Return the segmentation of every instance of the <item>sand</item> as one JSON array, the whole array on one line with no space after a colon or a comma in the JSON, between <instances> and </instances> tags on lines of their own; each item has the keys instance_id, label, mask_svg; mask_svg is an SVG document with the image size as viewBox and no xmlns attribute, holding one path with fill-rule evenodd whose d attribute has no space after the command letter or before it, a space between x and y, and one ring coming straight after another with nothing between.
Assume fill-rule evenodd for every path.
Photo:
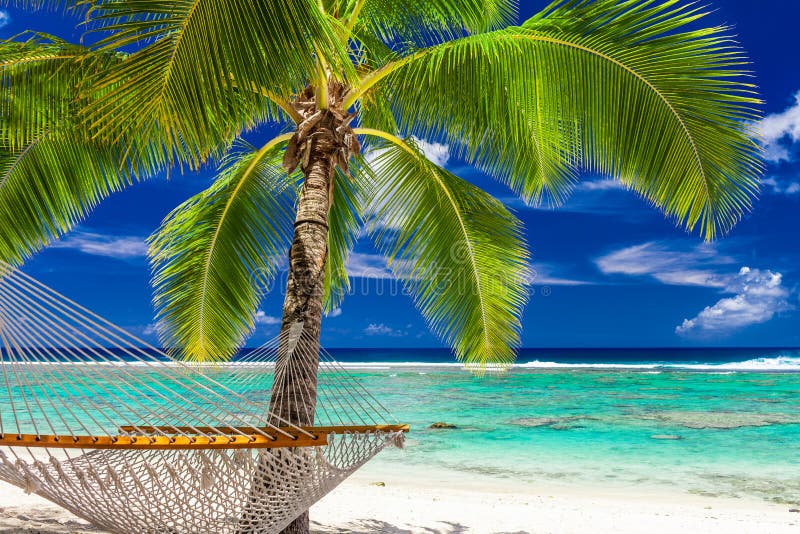
<instances>
[{"instance_id":1,"label":"sand","mask_svg":"<svg viewBox=\"0 0 800 534\"><path fill-rule=\"evenodd\" d=\"M318 533L454 534L459 533L612 533L619 534L700 533L775 534L800 532L800 513L790 512L790 506L767 503L759 500L704 497L661 488L560 485L546 485L478 476L469 477L445 471L378 464L364 469L311 509L313 530ZM53 534L100 532L71 514L36 496L29 495L7 484L0 483L0 532Z\"/></svg>"}]
</instances>

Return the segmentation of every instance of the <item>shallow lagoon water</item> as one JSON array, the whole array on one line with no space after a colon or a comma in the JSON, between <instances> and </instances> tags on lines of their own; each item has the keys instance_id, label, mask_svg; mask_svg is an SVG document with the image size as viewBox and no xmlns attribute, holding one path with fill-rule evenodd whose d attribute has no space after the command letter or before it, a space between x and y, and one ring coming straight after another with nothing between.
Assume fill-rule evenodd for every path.
<instances>
[{"instance_id":1,"label":"shallow lagoon water","mask_svg":"<svg viewBox=\"0 0 800 534\"><path fill-rule=\"evenodd\" d=\"M608 487L657 487L706 495L753 497L800 508L800 359L796 353L764 353L752 358L731 359L732 353L716 353L705 362L694 352L671 361L658 354L601 351L551 359L537 358L538 354L522 354L522 363L503 372L489 372L479 376L450 361L446 352L398 351L340 351L332 353L362 385L394 413L398 421L412 425L405 451L387 450L374 461L394 469L445 469L464 476L482 475L516 483L547 485L553 482ZM65 369L57 366L35 370L56 392L60 388L57 374ZM14 389L11 397L0 399L0 418L11 420L10 406L25 395ZM253 397L266 396L271 380L268 373L254 384ZM97 369L103 380L114 380L116 367ZM133 368L145 380L159 380L145 368ZM456 425L456 429L430 429L435 421ZM224 380L225 372L202 370L214 378ZM143 399L157 409L159 398ZM133 413L134 407L119 405L116 409ZM102 395L100 390L80 395Z\"/></svg>"},{"instance_id":2,"label":"shallow lagoon water","mask_svg":"<svg viewBox=\"0 0 800 534\"><path fill-rule=\"evenodd\" d=\"M800 505L800 372L729 372L669 369L660 370L619 368L516 368L502 374L490 374L480 377L453 367L420 366L370 370L356 368L351 370L390 407L399 420L412 424L406 452L385 452L377 461L449 468L467 474L484 474L532 484L554 482L659 486L700 494L756 497L783 504ZM427 428L437 420L458 426L450 430Z\"/></svg>"}]
</instances>

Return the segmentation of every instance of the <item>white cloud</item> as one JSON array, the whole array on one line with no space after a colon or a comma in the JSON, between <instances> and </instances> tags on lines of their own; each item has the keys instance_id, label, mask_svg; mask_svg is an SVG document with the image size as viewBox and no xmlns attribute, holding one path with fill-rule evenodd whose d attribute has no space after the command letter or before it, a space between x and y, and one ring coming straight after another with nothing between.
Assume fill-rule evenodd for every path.
<instances>
[{"instance_id":1,"label":"white cloud","mask_svg":"<svg viewBox=\"0 0 800 534\"><path fill-rule=\"evenodd\" d=\"M726 293L733 293L733 297L722 298L713 305L707 307L692 319L686 319L674 330L681 335L703 335L726 334L750 325L768 322L777 313L790 309L789 299L790 291L782 285L782 275L768 270L751 269L743 266L737 274L731 278L724 289Z\"/></svg>"},{"instance_id":2,"label":"white cloud","mask_svg":"<svg viewBox=\"0 0 800 534\"><path fill-rule=\"evenodd\" d=\"M147 325L146 325L143 331L142 330L143 335L148 336L153 335L157 333L157 324L155 323L151 323Z\"/></svg>"},{"instance_id":3,"label":"white cloud","mask_svg":"<svg viewBox=\"0 0 800 534\"><path fill-rule=\"evenodd\" d=\"M440 167L445 167L449 160L450 159L449 146L447 145L434 142L430 142L413 136L414 141L420 149L430 161Z\"/></svg>"},{"instance_id":4,"label":"white cloud","mask_svg":"<svg viewBox=\"0 0 800 534\"><path fill-rule=\"evenodd\" d=\"M729 276L721 272L721 267L734 263L734 259L720 254L713 244L700 244L688 249L685 245L668 242L647 242L642 244L628 247L612 252L594 261L603 274L620 274L632 276L644 276L651 277L664 284L673 285L723 288L727 285Z\"/></svg>"},{"instance_id":5,"label":"white cloud","mask_svg":"<svg viewBox=\"0 0 800 534\"><path fill-rule=\"evenodd\" d=\"M424 154L426 158L435 164L440 167L445 167L450 159L450 154L449 145L434 142L430 142L412 135L413 141ZM377 159L384 150L380 149L370 151L364 155L367 162L371 164Z\"/></svg>"},{"instance_id":6,"label":"white cloud","mask_svg":"<svg viewBox=\"0 0 800 534\"><path fill-rule=\"evenodd\" d=\"M353 252L350 255L346 269L349 276L357 278L375 278L380 279L393 278L391 270L387 267L387 263L384 256L377 254L370 254Z\"/></svg>"},{"instance_id":7,"label":"white cloud","mask_svg":"<svg viewBox=\"0 0 800 534\"><path fill-rule=\"evenodd\" d=\"M584 181L579 183L575 188L579 190L590 191L624 190L625 190L626 186L618 180L610 179L596 179L598 180Z\"/></svg>"},{"instance_id":8,"label":"white cloud","mask_svg":"<svg viewBox=\"0 0 800 534\"><path fill-rule=\"evenodd\" d=\"M59 241L53 243L51 247L78 250L86 254L123 259L142 257L146 256L148 247L144 239L136 236L117 236L88 232L76 232Z\"/></svg>"},{"instance_id":9,"label":"white cloud","mask_svg":"<svg viewBox=\"0 0 800 534\"><path fill-rule=\"evenodd\" d=\"M141 324L137 325L132 325L127 327L131 332L135 333L142 338L151 342L158 343L158 334L161 326L158 322L154 322L144 325Z\"/></svg>"},{"instance_id":10,"label":"white cloud","mask_svg":"<svg viewBox=\"0 0 800 534\"><path fill-rule=\"evenodd\" d=\"M713 245L703 244L690 248L675 242L650 242L624 248L597 259L596 264L603 273L649 277L667 285L694 286L720 289L722 293L734 296L719 299L715 304L707 307L692 319L687 319L674 330L681 335L703 335L723 334L751 325L769 321L775 314L790 308L789 299L791 292L782 285L782 275L771 271L743 267L737 271L732 268L735 259L721 254Z\"/></svg>"},{"instance_id":11,"label":"white cloud","mask_svg":"<svg viewBox=\"0 0 800 534\"><path fill-rule=\"evenodd\" d=\"M762 184L767 185L767 190L775 194L779 194L792 195L800 193L800 182L792 181L787 183L774 177L770 177L762 180Z\"/></svg>"},{"instance_id":12,"label":"white cloud","mask_svg":"<svg viewBox=\"0 0 800 534\"><path fill-rule=\"evenodd\" d=\"M340 316L342 313L342 309L337 307L327 314L327 317L332 318Z\"/></svg>"},{"instance_id":13,"label":"white cloud","mask_svg":"<svg viewBox=\"0 0 800 534\"><path fill-rule=\"evenodd\" d=\"M391 270L388 266L386 257L379 254L363 253L353 252L350 255L346 269L349 277L354 278L387 279L397 279ZM394 264L398 269L398 273L405 273L410 272L411 264L406 260L395 260Z\"/></svg>"},{"instance_id":14,"label":"white cloud","mask_svg":"<svg viewBox=\"0 0 800 534\"><path fill-rule=\"evenodd\" d=\"M4 27L10 24L12 21L10 14L5 10L0 10L0 28Z\"/></svg>"},{"instance_id":15,"label":"white cloud","mask_svg":"<svg viewBox=\"0 0 800 534\"><path fill-rule=\"evenodd\" d=\"M793 142L800 142L800 91L795 96L795 102L793 105L782 112L769 115L762 120L759 125L759 129L765 149L765 156L768 160L776 162L790 159L789 149L780 142L785 139L789 139Z\"/></svg>"},{"instance_id":16,"label":"white cloud","mask_svg":"<svg viewBox=\"0 0 800 534\"><path fill-rule=\"evenodd\" d=\"M255 319L256 324L265 325L277 325L281 324L281 318L267 315L263 310L258 310L256 314Z\"/></svg>"},{"instance_id":17,"label":"white cloud","mask_svg":"<svg viewBox=\"0 0 800 534\"><path fill-rule=\"evenodd\" d=\"M528 277L527 284L532 285L565 286L571 286L586 285L592 283L587 281L568 278L560 276L556 273L566 271L564 267L553 264L540 262L534 262L528 269Z\"/></svg>"},{"instance_id":18,"label":"white cloud","mask_svg":"<svg viewBox=\"0 0 800 534\"><path fill-rule=\"evenodd\" d=\"M406 332L399 330L394 329L382 323L374 324L376 323L370 323L363 331L363 333L368 336L398 337L404 337L406 334Z\"/></svg>"}]
</instances>

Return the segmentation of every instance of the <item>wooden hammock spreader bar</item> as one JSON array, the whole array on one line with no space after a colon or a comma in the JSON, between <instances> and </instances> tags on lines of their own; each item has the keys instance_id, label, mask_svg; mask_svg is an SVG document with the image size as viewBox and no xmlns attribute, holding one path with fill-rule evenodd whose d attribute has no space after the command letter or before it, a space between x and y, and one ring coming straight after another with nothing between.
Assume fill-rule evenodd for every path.
<instances>
[{"instance_id":1,"label":"wooden hammock spreader bar","mask_svg":"<svg viewBox=\"0 0 800 534\"><path fill-rule=\"evenodd\" d=\"M314 447L327 445L329 434L378 432L409 431L409 425L369 425L357 426L305 427L306 431L313 434L313 438L294 428L284 427L280 429L284 432L276 435L253 433L254 429L266 433L275 430L271 428L255 429L251 427L243 427L236 429L248 435L232 434L218 434L221 429L180 427L158 427L148 426L142 427L124 426L120 428L121 432L148 432L152 431L169 432L194 432L198 431L210 434L193 436L181 435L170 436L160 435L154 436L138 435L94 436L7 434L0 436L0 446L19 447L71 449L164 450L194 450Z\"/></svg>"},{"instance_id":2,"label":"wooden hammock spreader bar","mask_svg":"<svg viewBox=\"0 0 800 534\"><path fill-rule=\"evenodd\" d=\"M108 436L35 435L31 434L7 434L0 438L0 446L70 449L168 450L244 449L267 448L315 447L327 445L327 434L318 433L315 440L305 435L297 435L295 439L283 436L273 438L258 434L247 435L175 436L132 436L128 435Z\"/></svg>"},{"instance_id":3,"label":"wooden hammock spreader bar","mask_svg":"<svg viewBox=\"0 0 800 534\"><path fill-rule=\"evenodd\" d=\"M383 425L354 425L332 426L320 426L298 427L311 434L332 434L380 432L409 432L410 428L409 424L385 424ZM232 429L229 427L223 427L219 428L202 426L140 426L126 425L119 428L121 433L141 432L154 433L158 432L167 434L176 432L187 433L194 433L198 432L210 434L218 433L222 430ZM294 427L280 427L281 431L294 435L306 435L298 432ZM253 432L254 427L232 427L235 431L249 434ZM275 427L260 427L255 430L269 434L275 433Z\"/></svg>"}]
</instances>

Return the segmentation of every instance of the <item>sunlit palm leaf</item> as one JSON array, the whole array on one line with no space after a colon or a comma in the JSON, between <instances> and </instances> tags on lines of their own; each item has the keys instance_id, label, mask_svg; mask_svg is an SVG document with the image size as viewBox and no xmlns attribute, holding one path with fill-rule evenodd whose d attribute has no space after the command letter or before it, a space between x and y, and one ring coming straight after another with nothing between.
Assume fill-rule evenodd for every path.
<instances>
[{"instance_id":1,"label":"sunlit palm leaf","mask_svg":"<svg viewBox=\"0 0 800 534\"><path fill-rule=\"evenodd\" d=\"M75 127L75 101L78 96L77 88L85 78L105 72L120 59L114 54L95 53L86 48L68 43L56 37L44 34L26 32L17 36L14 40L0 41L0 89L4 95L0 102L0 140L10 147L23 147L46 131Z\"/></svg>"},{"instance_id":2,"label":"sunlit palm leaf","mask_svg":"<svg viewBox=\"0 0 800 534\"><path fill-rule=\"evenodd\" d=\"M340 171L336 172L333 194L334 201L329 213L328 254L326 264L324 310L329 313L339 306L350 289L350 281L346 267L351 253L362 231L369 191L371 191L371 178L366 170L362 170L360 164L350 166L350 170L354 178L349 178Z\"/></svg>"},{"instance_id":3,"label":"sunlit palm leaf","mask_svg":"<svg viewBox=\"0 0 800 534\"><path fill-rule=\"evenodd\" d=\"M317 54L325 54L327 61L342 65L347 52L335 41L335 35L314 0L267 0L255 2L244 0L98 0L88 14L90 28L99 28L108 35L99 44L115 48L126 47L135 49L111 74L92 81L91 92L103 94L83 110L88 124L113 140L121 131L134 130L142 138L160 143L179 160L198 166L210 155L220 155L241 131L262 121L280 118L279 109L264 96L272 92L289 94L306 83L310 74L315 72Z\"/></svg>"},{"instance_id":4,"label":"sunlit palm leaf","mask_svg":"<svg viewBox=\"0 0 800 534\"><path fill-rule=\"evenodd\" d=\"M432 330L453 347L458 358L469 363L510 363L514 357L513 348L518 344L521 312L527 297L525 284L528 260L520 222L498 201L476 187L431 163L411 143L407 149L392 145L377 151L371 163L376 179L376 192L370 213L374 219L372 233L379 248L389 259L393 272L403 281Z\"/></svg>"},{"instance_id":5,"label":"sunlit palm leaf","mask_svg":"<svg viewBox=\"0 0 800 534\"><path fill-rule=\"evenodd\" d=\"M352 165L353 181L336 174L326 268L326 310L335 308L348 289L346 267L369 198L371 231L431 326L465 362L510 362L518 338L527 258L518 221L494 199L425 159L417 148L394 137L398 133L450 144L452 152L508 184L528 202L563 202L582 171L615 177L688 228L699 228L708 239L731 228L750 206L761 170L759 151L748 128L759 116L742 54L721 28L695 29L702 10L670 0L558 0L520 27L501 29L515 19L516 0L178 0L69 0L86 10L87 29L101 32L100 53L58 42L0 43L2 122L0 126L0 254L15 262L70 228L100 199L138 177L177 162L195 166L224 153L242 130L269 120L300 119L285 102L297 89L329 75L354 87L345 99L360 114L354 123L392 145L373 144L369 168ZM176 209L152 238L155 297L164 342L194 360L230 357L253 326L262 284L271 279L290 242L297 180L282 173L275 143L258 151L238 150L224 162L214 186ZM19 2L27 6L59 4L58 0ZM72 51L82 59L47 56Z\"/></svg>"},{"instance_id":6,"label":"sunlit palm leaf","mask_svg":"<svg viewBox=\"0 0 800 534\"><path fill-rule=\"evenodd\" d=\"M377 129L389 133L395 133L399 130L390 102L389 94L392 92L387 88L382 87L371 92L359 101L359 124L364 127Z\"/></svg>"},{"instance_id":7,"label":"sunlit palm leaf","mask_svg":"<svg viewBox=\"0 0 800 534\"><path fill-rule=\"evenodd\" d=\"M0 103L0 257L5 261L17 264L68 231L85 217L102 199L130 184L137 176L147 176L152 170L152 162L136 150L130 150L123 141L115 145L105 145L92 139L81 130L74 115L74 101L80 80L104 69L118 59L114 55L98 54L45 35L27 35L23 42L0 42L0 82L6 95Z\"/></svg>"},{"instance_id":8,"label":"sunlit palm leaf","mask_svg":"<svg viewBox=\"0 0 800 534\"><path fill-rule=\"evenodd\" d=\"M255 315L265 287L274 278L291 242L297 182L281 169L282 152L273 147L257 151L249 147L236 151L226 159L215 182L208 190L193 197L171 212L150 240L155 303L160 334L163 342L176 354L192 360L215 360L230 357L253 328Z\"/></svg>"},{"instance_id":9,"label":"sunlit palm leaf","mask_svg":"<svg viewBox=\"0 0 800 534\"><path fill-rule=\"evenodd\" d=\"M517 13L517 0L362 0L359 19L367 31L388 44L395 45L409 41L420 45L432 40L441 41L464 35L465 32L476 33L500 28L514 23Z\"/></svg>"},{"instance_id":10,"label":"sunlit palm leaf","mask_svg":"<svg viewBox=\"0 0 800 534\"><path fill-rule=\"evenodd\" d=\"M401 129L421 136L440 137L463 149L464 156L505 179L526 197L537 197L537 191L551 189L559 199L571 183L573 161L588 171L617 178L690 230L698 227L707 239L730 229L751 206L761 170L759 151L748 125L758 118L755 95L743 69L746 59L722 28L691 30L686 27L702 14L672 2L660 3L631 1L597 0L554 3L544 16L531 19L522 27L468 37L419 52L386 79ZM516 173L524 168L545 170L526 174L522 180Z\"/></svg>"},{"instance_id":11,"label":"sunlit palm leaf","mask_svg":"<svg viewBox=\"0 0 800 534\"><path fill-rule=\"evenodd\" d=\"M43 135L21 149L0 149L0 259L17 265L74 227L104 198L130 184L133 178L126 170L118 168L119 154L64 132Z\"/></svg>"}]
</instances>

